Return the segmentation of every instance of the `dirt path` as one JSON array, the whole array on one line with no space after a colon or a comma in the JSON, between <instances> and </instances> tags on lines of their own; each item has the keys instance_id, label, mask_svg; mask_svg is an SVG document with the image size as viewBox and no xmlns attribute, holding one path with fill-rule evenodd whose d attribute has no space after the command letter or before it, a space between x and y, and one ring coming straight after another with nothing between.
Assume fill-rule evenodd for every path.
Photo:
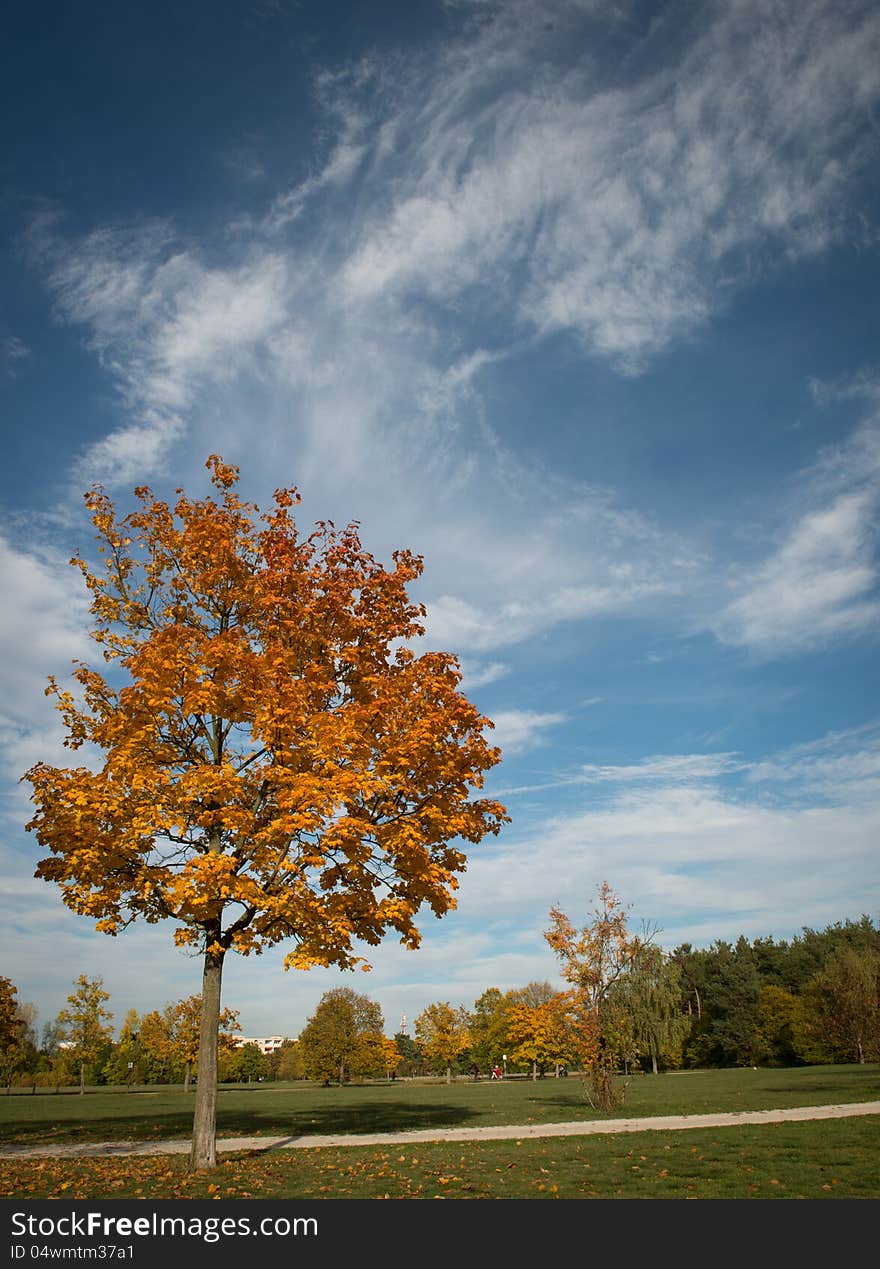
<instances>
[{"instance_id":1,"label":"dirt path","mask_svg":"<svg viewBox=\"0 0 880 1269\"><path fill-rule=\"evenodd\" d=\"M217 1140L217 1153L254 1150L263 1151L328 1147L377 1146L403 1143L508 1139L530 1139L546 1137L675 1130L839 1118L880 1114L880 1101L743 1112L519 1125L505 1125L462 1128L415 1130L399 1133L304 1135L292 1137L224 1137ZM54 1158L142 1156L189 1153L189 1139L143 1142L121 1141L113 1142L8 1146L0 1149L0 1158Z\"/></svg>"}]
</instances>

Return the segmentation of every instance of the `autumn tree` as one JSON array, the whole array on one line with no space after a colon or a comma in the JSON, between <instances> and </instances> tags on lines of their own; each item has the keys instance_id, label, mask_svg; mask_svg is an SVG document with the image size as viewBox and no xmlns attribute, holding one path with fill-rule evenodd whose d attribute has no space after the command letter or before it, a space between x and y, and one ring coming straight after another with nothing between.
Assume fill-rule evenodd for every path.
<instances>
[{"instance_id":1,"label":"autumn tree","mask_svg":"<svg viewBox=\"0 0 880 1269\"><path fill-rule=\"evenodd\" d=\"M64 1037L64 1027L56 1018L46 1022L42 1028L38 1058L39 1067L38 1074L38 1083L47 1086L52 1085L57 1089L68 1081L67 1077L69 1064L66 1057L67 1051L60 1047Z\"/></svg>"},{"instance_id":2,"label":"autumn tree","mask_svg":"<svg viewBox=\"0 0 880 1269\"><path fill-rule=\"evenodd\" d=\"M139 1055L144 1080L148 1083L169 1083L174 1077L175 1070L172 1059L171 1042L166 1011L152 1010L143 1015L140 1021L139 1040Z\"/></svg>"},{"instance_id":3,"label":"autumn tree","mask_svg":"<svg viewBox=\"0 0 880 1269\"><path fill-rule=\"evenodd\" d=\"M573 1000L570 994L553 992L548 998L530 1003L527 997L511 1005L509 1013L509 1035L513 1045L511 1056L515 1062L531 1064L533 1080L542 1075L550 1064L558 1065L570 1062L576 1047L572 1013Z\"/></svg>"},{"instance_id":4,"label":"autumn tree","mask_svg":"<svg viewBox=\"0 0 880 1269\"><path fill-rule=\"evenodd\" d=\"M382 1035L380 1041L375 1050L377 1056L381 1061L381 1067L389 1078L396 1078L396 1074L403 1061L403 1056L394 1038Z\"/></svg>"},{"instance_id":5,"label":"autumn tree","mask_svg":"<svg viewBox=\"0 0 880 1269\"><path fill-rule=\"evenodd\" d=\"M299 1041L286 1041L272 1057L276 1080L290 1081L303 1079L304 1075L301 1047Z\"/></svg>"},{"instance_id":6,"label":"autumn tree","mask_svg":"<svg viewBox=\"0 0 880 1269\"><path fill-rule=\"evenodd\" d=\"M356 1077L390 1076L400 1065L402 1058L396 1042L379 1031L371 1031L363 1035L352 1059L352 1074Z\"/></svg>"},{"instance_id":7,"label":"autumn tree","mask_svg":"<svg viewBox=\"0 0 880 1269\"><path fill-rule=\"evenodd\" d=\"M416 1019L414 1026L416 1040L424 1056L445 1069L446 1082L451 1084L453 1064L470 1047L469 1015L464 1008L453 1008L447 1001L428 1005Z\"/></svg>"},{"instance_id":8,"label":"autumn tree","mask_svg":"<svg viewBox=\"0 0 880 1269\"><path fill-rule=\"evenodd\" d=\"M761 986L757 1025L758 1061L773 1066L790 1066L796 1064L798 1058L796 1038L801 1007L801 1000L792 993L772 982Z\"/></svg>"},{"instance_id":9,"label":"autumn tree","mask_svg":"<svg viewBox=\"0 0 880 1269\"><path fill-rule=\"evenodd\" d=\"M141 1020L136 1010L132 1009L127 1012L120 1029L118 1040L104 1066L103 1075L109 1085L131 1084L136 1078L140 1082L143 1077L140 1060L141 1052L140 1038Z\"/></svg>"},{"instance_id":10,"label":"autumn tree","mask_svg":"<svg viewBox=\"0 0 880 1269\"><path fill-rule=\"evenodd\" d=\"M17 997L17 988L10 979L0 976L0 1082L8 1086L16 1075L26 1066L28 1054L27 1034L28 1030L28 1019Z\"/></svg>"},{"instance_id":11,"label":"autumn tree","mask_svg":"<svg viewBox=\"0 0 880 1269\"><path fill-rule=\"evenodd\" d=\"M23 1060L20 1071L21 1075L32 1076L39 1061L39 1051L36 1025L39 1011L36 1005L31 1002L21 1002L19 1006L19 1016L21 1024L21 1043L23 1051Z\"/></svg>"},{"instance_id":12,"label":"autumn tree","mask_svg":"<svg viewBox=\"0 0 880 1269\"><path fill-rule=\"evenodd\" d=\"M653 936L649 930L642 936L632 935L628 928L626 910L606 881L598 887L592 921L577 929L561 909L555 906L550 910L551 926L544 936L561 963L561 975L570 985L574 1009L578 1057L587 1075L588 1097L599 1109L611 1109L620 1099L612 1079L614 1057L605 1025L611 990L636 963Z\"/></svg>"},{"instance_id":13,"label":"autumn tree","mask_svg":"<svg viewBox=\"0 0 880 1269\"><path fill-rule=\"evenodd\" d=\"M512 1046L509 1027L511 1002L508 995L495 986L485 990L475 1002L470 1014L470 1055L480 1069L488 1069L500 1061L502 1057Z\"/></svg>"},{"instance_id":14,"label":"autumn tree","mask_svg":"<svg viewBox=\"0 0 880 1269\"><path fill-rule=\"evenodd\" d=\"M111 997L103 988L103 979L99 977L91 978L83 974L76 979L76 991L67 996L69 1007L59 1012L58 1019L65 1031L65 1040L70 1046L70 1057L78 1065L80 1082L80 1093L85 1094L85 1068L97 1066L101 1057L107 1052L112 1041L112 1030L105 1024L113 1018L112 1013L104 1008L104 1003Z\"/></svg>"},{"instance_id":15,"label":"autumn tree","mask_svg":"<svg viewBox=\"0 0 880 1269\"><path fill-rule=\"evenodd\" d=\"M454 657L435 650L418 656L410 644L423 632L424 609L406 593L423 569L420 557L400 549L387 569L362 548L356 524L339 531L327 521L302 538L292 516L297 490L279 489L267 513L237 497L238 470L213 455L207 463L216 494L194 501L179 490L173 508L139 487L137 508L123 518L100 487L85 495L103 555L103 568L75 558L91 596L92 636L111 668L107 675L75 662L73 690L49 680L73 750L85 746L89 763L65 768L37 762L27 773L36 810L29 827L49 854L38 863L37 875L60 886L65 903L112 936L137 919L173 921L177 945L193 948L203 957L201 1034L191 1167L214 1166L218 1035L224 958L230 951L246 955L291 939L285 967L352 966L363 960L355 944L377 945L389 929L410 949L420 944L415 918L424 905L440 918L454 906L458 875L466 866L465 843L477 843L507 818L497 801L471 796L500 755L484 735L489 722L460 691L461 673Z\"/></svg>"},{"instance_id":16,"label":"autumn tree","mask_svg":"<svg viewBox=\"0 0 880 1269\"><path fill-rule=\"evenodd\" d=\"M301 1060L307 1077L324 1081L336 1080L340 1086L354 1075L362 1073L362 1050L369 1037L381 1035L384 1025L380 1005L365 995L348 988L336 988L324 993L313 1015L308 1021L299 1038Z\"/></svg>"},{"instance_id":17,"label":"autumn tree","mask_svg":"<svg viewBox=\"0 0 880 1269\"><path fill-rule=\"evenodd\" d=\"M557 993L557 989L547 980L532 980L523 987L512 989L508 992L506 998L509 1004L522 1004L532 1007L543 1005L551 1001Z\"/></svg>"},{"instance_id":18,"label":"autumn tree","mask_svg":"<svg viewBox=\"0 0 880 1269\"><path fill-rule=\"evenodd\" d=\"M166 1038L165 1051L170 1060L183 1070L184 1091L189 1092L192 1070L198 1061L201 1038L202 998L197 994L168 1005L163 1014ZM238 1011L225 1007L220 1013L218 1021L218 1048L225 1048L227 1054L232 1054L235 1048L234 1033L239 1030Z\"/></svg>"},{"instance_id":19,"label":"autumn tree","mask_svg":"<svg viewBox=\"0 0 880 1269\"><path fill-rule=\"evenodd\" d=\"M192 1071L198 1060L200 1037L202 1001L198 994L168 1004L162 1011L152 1010L137 1021L136 1036L131 1043L136 1050L137 1066L145 1082L169 1083L180 1079L185 1093L190 1089ZM238 1012L230 1008L222 1008L219 1018L218 1052L228 1057L235 1049L235 1032L239 1030ZM120 1033L120 1047L126 1032L125 1024Z\"/></svg>"},{"instance_id":20,"label":"autumn tree","mask_svg":"<svg viewBox=\"0 0 880 1269\"><path fill-rule=\"evenodd\" d=\"M823 998L823 1019L828 1037L838 1056L846 1061L856 1060L861 1064L880 1060L880 952L869 947L839 946L830 955L818 977L818 982Z\"/></svg>"}]
</instances>

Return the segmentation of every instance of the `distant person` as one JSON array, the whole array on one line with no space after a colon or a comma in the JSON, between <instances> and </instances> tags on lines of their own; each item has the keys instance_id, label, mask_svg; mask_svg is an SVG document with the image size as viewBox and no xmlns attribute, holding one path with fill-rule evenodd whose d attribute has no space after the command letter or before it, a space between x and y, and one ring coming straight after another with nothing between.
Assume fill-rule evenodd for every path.
<instances>
[{"instance_id":1,"label":"distant person","mask_svg":"<svg viewBox=\"0 0 880 1269\"><path fill-rule=\"evenodd\" d=\"M491 1075L491 1079L496 1080L500 1080L502 1077L502 1073L500 1068L497 1064L493 1067Z\"/></svg>"}]
</instances>

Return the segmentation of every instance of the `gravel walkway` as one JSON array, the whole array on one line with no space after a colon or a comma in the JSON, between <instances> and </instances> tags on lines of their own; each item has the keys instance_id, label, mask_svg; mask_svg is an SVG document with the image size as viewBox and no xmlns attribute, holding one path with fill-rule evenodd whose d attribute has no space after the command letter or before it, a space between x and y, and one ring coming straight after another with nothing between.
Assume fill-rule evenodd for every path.
<instances>
[{"instance_id":1,"label":"gravel walkway","mask_svg":"<svg viewBox=\"0 0 880 1269\"><path fill-rule=\"evenodd\" d=\"M254 1150L263 1151L328 1147L377 1146L404 1143L534 1138L691 1129L841 1118L880 1114L880 1101L743 1112L553 1123L418 1130L396 1133L305 1135L290 1137L224 1137L217 1140L217 1153ZM7 1146L0 1149L0 1158L57 1158L147 1156L189 1153L190 1139L142 1142L122 1141L112 1142Z\"/></svg>"}]
</instances>

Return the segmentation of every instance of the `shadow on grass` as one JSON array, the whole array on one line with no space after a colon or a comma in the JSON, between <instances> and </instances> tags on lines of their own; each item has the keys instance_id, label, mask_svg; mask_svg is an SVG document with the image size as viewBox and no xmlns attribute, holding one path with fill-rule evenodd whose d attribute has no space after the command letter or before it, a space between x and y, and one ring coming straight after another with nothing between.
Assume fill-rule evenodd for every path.
<instances>
[{"instance_id":1,"label":"shadow on grass","mask_svg":"<svg viewBox=\"0 0 880 1269\"><path fill-rule=\"evenodd\" d=\"M280 1136L292 1138L313 1135L350 1134L401 1131L461 1126L476 1117L472 1111L453 1104L397 1104L375 1102L353 1107L349 1105L311 1107L300 1113L280 1113L255 1108L217 1108L217 1136ZM91 1118L82 1122L57 1120L49 1116L33 1118L26 1123L4 1126L1 1144L20 1145L69 1142L124 1141L152 1141L186 1137L192 1133L193 1113L190 1105L188 1110L159 1112L155 1118L135 1115Z\"/></svg>"},{"instance_id":2,"label":"shadow on grass","mask_svg":"<svg viewBox=\"0 0 880 1269\"><path fill-rule=\"evenodd\" d=\"M570 1097L552 1096L534 1096L527 1099L530 1104L551 1107L559 1107L566 1112L566 1118L571 1118L572 1114L580 1110L588 1112L592 1111L590 1105L585 1096L578 1100L574 1100Z\"/></svg>"},{"instance_id":3,"label":"shadow on grass","mask_svg":"<svg viewBox=\"0 0 880 1269\"><path fill-rule=\"evenodd\" d=\"M384 1103L368 1103L355 1108L344 1106L312 1109L307 1113L291 1116L282 1121L279 1117L264 1116L260 1125L253 1122L261 1117L251 1117L252 1127L240 1127L230 1124L228 1117L218 1118L218 1132L224 1135L265 1134L294 1136L378 1133L462 1126L477 1117L473 1112L461 1106L449 1104L416 1104L399 1105Z\"/></svg>"}]
</instances>

